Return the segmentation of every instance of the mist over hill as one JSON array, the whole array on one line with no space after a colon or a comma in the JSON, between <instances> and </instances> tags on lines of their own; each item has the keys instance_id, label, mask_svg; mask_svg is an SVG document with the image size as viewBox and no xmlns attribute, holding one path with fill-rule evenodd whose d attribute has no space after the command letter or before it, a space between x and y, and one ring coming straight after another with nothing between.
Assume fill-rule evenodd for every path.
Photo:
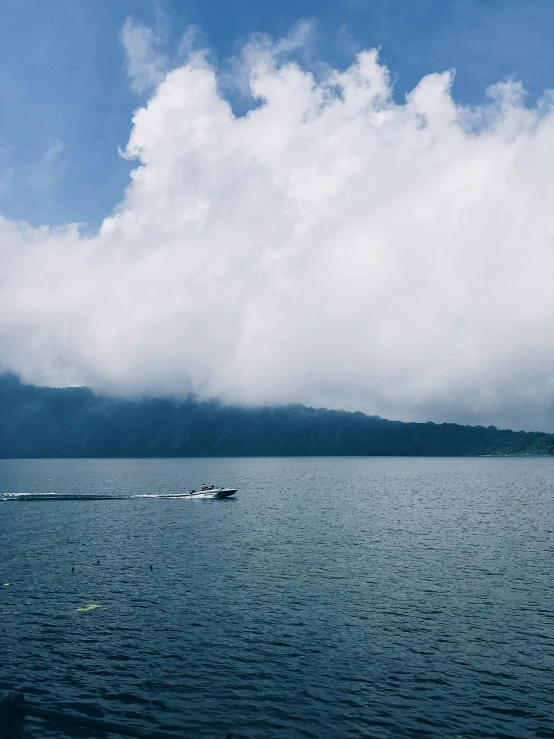
<instances>
[{"instance_id":1,"label":"mist over hill","mask_svg":"<svg viewBox=\"0 0 554 739\"><path fill-rule=\"evenodd\" d=\"M86 388L48 388L25 385L12 375L2 375L0 379L0 458L65 457L150 457L251 456L403 455L424 456L517 455L554 454L554 435L540 432L517 432L489 427L391 421L362 413L310 408L299 405L265 408L246 408L227 406L214 402L161 398L132 401L98 395Z\"/></svg>"}]
</instances>

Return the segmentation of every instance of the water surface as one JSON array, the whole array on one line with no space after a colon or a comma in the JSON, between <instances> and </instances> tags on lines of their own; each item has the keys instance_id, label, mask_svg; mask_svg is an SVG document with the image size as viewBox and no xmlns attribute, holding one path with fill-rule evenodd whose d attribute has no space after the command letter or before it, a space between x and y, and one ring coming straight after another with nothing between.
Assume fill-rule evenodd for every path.
<instances>
[{"instance_id":1,"label":"water surface","mask_svg":"<svg viewBox=\"0 0 554 739\"><path fill-rule=\"evenodd\" d=\"M297 458L291 459L145 460L0 460L0 546L0 691L21 689L29 700L196 737L211 737L226 727L239 737L554 737L554 592L552 583L554 543L554 459ZM239 487L236 500L214 501L167 498L206 481ZM29 736L61 736L59 729L29 723ZM92 603L103 608L79 611Z\"/></svg>"}]
</instances>

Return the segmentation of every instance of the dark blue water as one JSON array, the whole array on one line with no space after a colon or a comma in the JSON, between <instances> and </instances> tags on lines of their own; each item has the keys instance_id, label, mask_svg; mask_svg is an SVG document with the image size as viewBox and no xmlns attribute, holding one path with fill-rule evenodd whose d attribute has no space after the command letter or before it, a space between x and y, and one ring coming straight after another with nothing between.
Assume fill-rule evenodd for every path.
<instances>
[{"instance_id":1,"label":"dark blue water","mask_svg":"<svg viewBox=\"0 0 554 739\"><path fill-rule=\"evenodd\" d=\"M0 583L1 616L0 691L19 689L34 701L198 737L211 737L225 727L242 737L554 737L554 459L445 459L341 458L337 459L0 461L0 493L58 493L63 499L0 502ZM205 481L239 487L236 500L218 501L136 497L175 494ZM35 723L29 736L61 736ZM107 500L86 500L90 495L115 496ZM76 610L94 604L103 608Z\"/></svg>"}]
</instances>

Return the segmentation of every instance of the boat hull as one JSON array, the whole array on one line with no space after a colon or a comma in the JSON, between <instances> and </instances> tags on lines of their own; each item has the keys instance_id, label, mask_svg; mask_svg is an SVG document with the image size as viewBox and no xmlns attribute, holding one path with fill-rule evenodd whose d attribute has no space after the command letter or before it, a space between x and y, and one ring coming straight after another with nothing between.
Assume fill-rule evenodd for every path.
<instances>
[{"instance_id":1,"label":"boat hull","mask_svg":"<svg viewBox=\"0 0 554 739\"><path fill-rule=\"evenodd\" d=\"M220 499L229 498L237 492L237 489L221 489L217 488L212 490L196 491L189 494L192 496L201 496L204 498Z\"/></svg>"},{"instance_id":2,"label":"boat hull","mask_svg":"<svg viewBox=\"0 0 554 739\"><path fill-rule=\"evenodd\" d=\"M219 498L226 498L230 497L236 493L238 489L221 489L217 491L217 492L214 496L214 497Z\"/></svg>"}]
</instances>

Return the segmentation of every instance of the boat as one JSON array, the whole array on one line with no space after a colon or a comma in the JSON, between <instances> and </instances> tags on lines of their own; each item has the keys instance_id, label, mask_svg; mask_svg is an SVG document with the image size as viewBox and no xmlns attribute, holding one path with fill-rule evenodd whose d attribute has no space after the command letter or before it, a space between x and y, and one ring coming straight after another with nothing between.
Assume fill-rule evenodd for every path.
<instances>
[{"instance_id":1,"label":"boat","mask_svg":"<svg viewBox=\"0 0 554 739\"><path fill-rule=\"evenodd\" d=\"M229 498L237 492L237 489L229 488L222 488L211 486L207 486L203 485L201 491L191 490L188 495L195 496L200 496L214 498L218 499Z\"/></svg>"}]
</instances>

